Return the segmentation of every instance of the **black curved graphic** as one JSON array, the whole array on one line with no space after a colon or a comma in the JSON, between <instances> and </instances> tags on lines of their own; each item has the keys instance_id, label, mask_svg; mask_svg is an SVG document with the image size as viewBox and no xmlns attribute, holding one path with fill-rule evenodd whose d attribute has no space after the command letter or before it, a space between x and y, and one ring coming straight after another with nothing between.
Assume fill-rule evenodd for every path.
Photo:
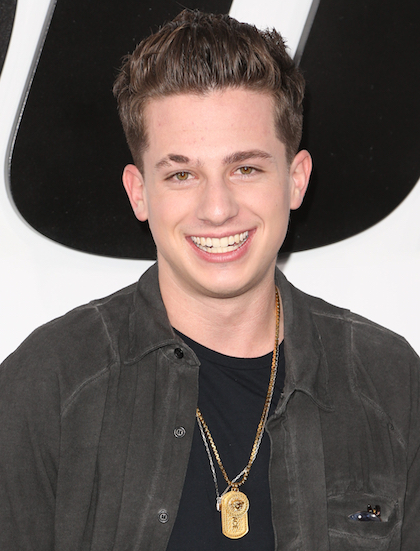
<instances>
[{"instance_id":1,"label":"black curved graphic","mask_svg":"<svg viewBox=\"0 0 420 551\"><path fill-rule=\"evenodd\" d=\"M121 175L124 165L131 160L117 115L115 101L112 94L112 84L123 55L132 51L137 43L166 20L170 20L185 7L228 13L232 1L216 0L191 1L159 0L140 1L127 0L122 4L113 0L58 0L51 22L14 146L11 168L11 192L17 208L28 223L43 235L72 248L100 255L131 258L155 258L155 248L147 224L140 224L133 215L121 183Z\"/></svg>"},{"instance_id":2,"label":"black curved graphic","mask_svg":"<svg viewBox=\"0 0 420 551\"><path fill-rule=\"evenodd\" d=\"M0 76L2 71L12 31L15 16L16 8L16 0L0 0Z\"/></svg>"},{"instance_id":3,"label":"black curved graphic","mask_svg":"<svg viewBox=\"0 0 420 551\"><path fill-rule=\"evenodd\" d=\"M12 160L11 189L16 206L27 221L42 234L72 248L106 256L133 258L155 258L155 248L147 226L135 221L120 182L122 168L130 160L111 92L112 82L122 55L132 50L136 42L164 21L170 19L185 6L216 12L229 12L231 1L179 2L170 0L142 2L127 0L123 5L114 1L58 0L18 133ZM420 6L414 1L371 0L352 2L341 0L321 0L300 62L309 84L303 145L313 153L315 172L305 205L292 216L291 227L283 251L304 250L335 242L367 229L390 213L406 196L418 180L420 173L418 154L420 142L418 101L419 67L417 56Z\"/></svg>"},{"instance_id":4,"label":"black curved graphic","mask_svg":"<svg viewBox=\"0 0 420 551\"><path fill-rule=\"evenodd\" d=\"M311 151L315 167L308 193L300 210L292 213L291 230L284 249L298 251L334 243L363 231L380 221L393 211L409 193L420 178L420 114L419 105L420 71L419 56L420 4L414 0L371 0L352 2L332 0L321 0L300 64L306 77L308 90L306 99L305 124L302 146Z\"/></svg>"}]
</instances>

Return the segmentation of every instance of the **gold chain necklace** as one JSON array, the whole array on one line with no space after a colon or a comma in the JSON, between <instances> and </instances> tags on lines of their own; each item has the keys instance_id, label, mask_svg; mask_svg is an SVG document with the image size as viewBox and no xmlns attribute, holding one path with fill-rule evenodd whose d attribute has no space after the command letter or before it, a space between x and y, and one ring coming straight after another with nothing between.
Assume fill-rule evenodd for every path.
<instances>
[{"instance_id":1,"label":"gold chain necklace","mask_svg":"<svg viewBox=\"0 0 420 551\"><path fill-rule=\"evenodd\" d=\"M248 518L249 500L243 492L239 491L239 487L243 485L247 479L258 452L260 446L272 399L277 371L279 352L280 301L278 289L276 287L276 324L275 343L273 352L270 377L267 394L248 463L242 471L231 481L228 476L208 427L199 409L196 410L196 417L209 459L216 490L217 499L216 504L217 510L221 512L222 528L222 534L234 540L242 537L249 531ZM219 494L216 474L210 450L209 443L220 469L228 486L220 497Z\"/></svg>"}]
</instances>

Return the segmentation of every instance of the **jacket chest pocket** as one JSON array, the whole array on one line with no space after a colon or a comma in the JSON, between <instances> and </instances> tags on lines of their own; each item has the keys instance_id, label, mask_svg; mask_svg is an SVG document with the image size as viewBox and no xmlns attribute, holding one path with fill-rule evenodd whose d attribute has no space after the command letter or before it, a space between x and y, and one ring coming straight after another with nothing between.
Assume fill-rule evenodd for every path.
<instances>
[{"instance_id":1,"label":"jacket chest pocket","mask_svg":"<svg viewBox=\"0 0 420 551\"><path fill-rule=\"evenodd\" d=\"M400 549L400 538L402 522L398 502L384 496L367 494L345 494L328 497L328 521L330 545L330 551L364 550L375 551L392 551ZM378 504L380 508L380 517L368 511L375 510Z\"/></svg>"}]
</instances>

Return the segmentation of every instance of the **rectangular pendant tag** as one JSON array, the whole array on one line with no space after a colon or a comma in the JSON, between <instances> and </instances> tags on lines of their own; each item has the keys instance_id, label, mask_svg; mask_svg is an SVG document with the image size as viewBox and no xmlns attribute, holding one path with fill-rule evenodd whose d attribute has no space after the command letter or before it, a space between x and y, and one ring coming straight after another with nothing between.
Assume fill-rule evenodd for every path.
<instances>
[{"instance_id":1,"label":"rectangular pendant tag","mask_svg":"<svg viewBox=\"0 0 420 551\"><path fill-rule=\"evenodd\" d=\"M249 529L248 524L248 516L249 502L247 497L241 492L232 490L222 496L220 507L221 511L222 533L227 537L231 539L237 539L242 537L247 534Z\"/></svg>"}]
</instances>

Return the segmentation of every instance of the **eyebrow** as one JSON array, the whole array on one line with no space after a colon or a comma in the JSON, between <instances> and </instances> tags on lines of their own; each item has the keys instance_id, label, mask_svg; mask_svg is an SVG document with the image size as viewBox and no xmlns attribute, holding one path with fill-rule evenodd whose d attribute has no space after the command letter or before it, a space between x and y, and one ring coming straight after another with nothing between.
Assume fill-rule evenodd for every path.
<instances>
[{"instance_id":1,"label":"eyebrow","mask_svg":"<svg viewBox=\"0 0 420 551\"><path fill-rule=\"evenodd\" d=\"M250 159L254 159L256 158L272 160L273 159L272 155L267 152L260 150L251 150L247 151L242 151L236 152L227 156L223 160L223 164L231 164L244 161Z\"/></svg>"},{"instance_id":2,"label":"eyebrow","mask_svg":"<svg viewBox=\"0 0 420 551\"><path fill-rule=\"evenodd\" d=\"M169 167L171 166L171 162L173 163L182 164L186 164L190 163L190 159L187 157L183 155L175 154L169 154L163 158L155 164L155 170L158 170L165 167Z\"/></svg>"},{"instance_id":3,"label":"eyebrow","mask_svg":"<svg viewBox=\"0 0 420 551\"><path fill-rule=\"evenodd\" d=\"M272 160L273 158L271 154L261 150L251 150L247 151L241 151L230 154L223 158L223 164L226 165L244 161L250 159L254 159L256 158ZM155 164L155 169L156 171L162 168L171 167L171 162L177 164L188 164L192 161L189 157L178 154L168 154ZM198 159L196 163L199 167L202 163Z\"/></svg>"}]
</instances>

